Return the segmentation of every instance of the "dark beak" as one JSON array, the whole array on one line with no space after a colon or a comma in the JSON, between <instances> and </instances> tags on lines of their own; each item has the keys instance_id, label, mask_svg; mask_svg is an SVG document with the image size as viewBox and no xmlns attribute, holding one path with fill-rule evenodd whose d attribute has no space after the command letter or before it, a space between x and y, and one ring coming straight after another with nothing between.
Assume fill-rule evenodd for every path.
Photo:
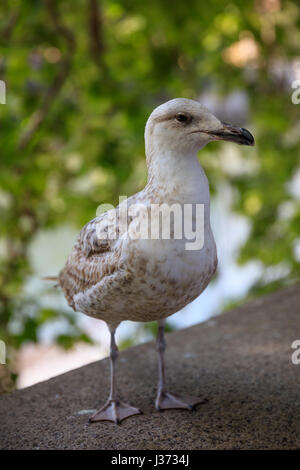
<instances>
[{"instance_id":1,"label":"dark beak","mask_svg":"<svg viewBox=\"0 0 300 470\"><path fill-rule=\"evenodd\" d=\"M234 142L243 145L254 146L255 143L254 138L250 132L246 129L224 123L222 123L224 127L216 131L209 131L208 133L214 136L218 140L222 140Z\"/></svg>"}]
</instances>

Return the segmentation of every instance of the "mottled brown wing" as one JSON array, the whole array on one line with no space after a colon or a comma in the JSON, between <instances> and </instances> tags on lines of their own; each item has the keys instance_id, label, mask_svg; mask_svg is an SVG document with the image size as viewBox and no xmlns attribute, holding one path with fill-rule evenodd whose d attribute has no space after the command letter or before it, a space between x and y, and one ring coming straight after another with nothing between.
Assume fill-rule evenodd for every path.
<instances>
[{"instance_id":1,"label":"mottled brown wing","mask_svg":"<svg viewBox=\"0 0 300 470\"><path fill-rule=\"evenodd\" d=\"M99 282L105 277L115 272L118 267L118 257L117 253L113 253L114 240L105 239L105 236L99 238L99 222L101 222L101 231L106 232L108 223L106 223L107 218L107 212L101 216L94 219L84 226L79 235L71 253L69 256L65 266L59 274L59 284L63 290L69 305L75 310L74 297L77 294L85 291ZM98 231L96 229L98 223Z\"/></svg>"}]
</instances>

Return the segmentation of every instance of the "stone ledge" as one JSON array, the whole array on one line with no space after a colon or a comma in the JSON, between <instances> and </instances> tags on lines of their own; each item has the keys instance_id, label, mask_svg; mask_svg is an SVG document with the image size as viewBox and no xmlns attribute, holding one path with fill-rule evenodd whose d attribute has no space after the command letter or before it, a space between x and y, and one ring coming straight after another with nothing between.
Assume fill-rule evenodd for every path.
<instances>
[{"instance_id":1,"label":"stone ledge","mask_svg":"<svg viewBox=\"0 0 300 470\"><path fill-rule=\"evenodd\" d=\"M118 374L123 396L133 405L141 408L145 414L127 419L119 426L107 422L88 424L88 415L79 412L100 406L107 397L109 382L109 369L107 359L80 368L23 390L0 396L0 449L126 449L185 450L198 449L289 449L300 448L300 415L299 382L300 367L291 363L291 343L299 338L300 290L297 285L256 300L202 324L167 335L168 348L166 357L169 389L175 392L196 394L209 400L195 411L169 410L162 413L154 409L157 374L155 345L153 341L130 349L120 354Z\"/></svg>"}]
</instances>

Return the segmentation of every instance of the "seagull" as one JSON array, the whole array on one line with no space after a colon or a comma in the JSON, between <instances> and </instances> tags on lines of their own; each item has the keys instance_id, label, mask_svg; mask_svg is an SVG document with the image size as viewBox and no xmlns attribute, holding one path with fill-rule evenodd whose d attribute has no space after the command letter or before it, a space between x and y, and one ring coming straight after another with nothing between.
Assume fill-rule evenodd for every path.
<instances>
[{"instance_id":1,"label":"seagull","mask_svg":"<svg viewBox=\"0 0 300 470\"><path fill-rule=\"evenodd\" d=\"M74 310L106 322L110 333L110 364L111 376L109 397L104 405L90 417L90 422L111 421L118 424L126 418L142 412L138 409L121 400L116 380L116 363L118 352L115 336L118 325L125 320L143 322L158 321L157 343L159 380L155 406L158 410L173 409L192 409L202 401L198 397L182 396L169 392L166 383L164 356L166 345L164 331L166 318L180 310L200 295L207 286L217 268L217 251L210 223L210 197L208 180L198 159L198 151L211 141L221 140L254 146L254 138L246 129L224 123L197 101L177 97L159 106L151 114L145 126L145 144L148 180L143 190L123 201L116 208L106 211L86 224L81 231L64 267L56 278L69 304ZM135 216L129 216L129 209L145 207L147 215L152 206L181 207L198 205L204 209L192 217L192 223L203 231L202 243L194 249L187 249L188 236L174 237L174 224L168 238L138 236L141 222L146 213L141 211ZM109 236L115 220L119 220L117 236ZM157 223L160 214L156 212L151 224ZM124 211L127 224L120 223Z\"/></svg>"}]
</instances>

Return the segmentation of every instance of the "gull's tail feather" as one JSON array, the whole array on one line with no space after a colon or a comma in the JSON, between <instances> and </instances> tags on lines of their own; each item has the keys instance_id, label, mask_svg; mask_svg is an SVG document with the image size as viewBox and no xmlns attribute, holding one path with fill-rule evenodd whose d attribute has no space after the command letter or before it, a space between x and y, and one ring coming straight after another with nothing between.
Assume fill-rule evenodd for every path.
<instances>
[{"instance_id":1,"label":"gull's tail feather","mask_svg":"<svg viewBox=\"0 0 300 470\"><path fill-rule=\"evenodd\" d=\"M58 280L58 276L43 276L45 277L41 277L41 281L42 280L57 281Z\"/></svg>"},{"instance_id":2,"label":"gull's tail feather","mask_svg":"<svg viewBox=\"0 0 300 470\"><path fill-rule=\"evenodd\" d=\"M56 288L59 287L58 276L46 276L39 278L44 281L52 281L57 283L53 286Z\"/></svg>"}]
</instances>

